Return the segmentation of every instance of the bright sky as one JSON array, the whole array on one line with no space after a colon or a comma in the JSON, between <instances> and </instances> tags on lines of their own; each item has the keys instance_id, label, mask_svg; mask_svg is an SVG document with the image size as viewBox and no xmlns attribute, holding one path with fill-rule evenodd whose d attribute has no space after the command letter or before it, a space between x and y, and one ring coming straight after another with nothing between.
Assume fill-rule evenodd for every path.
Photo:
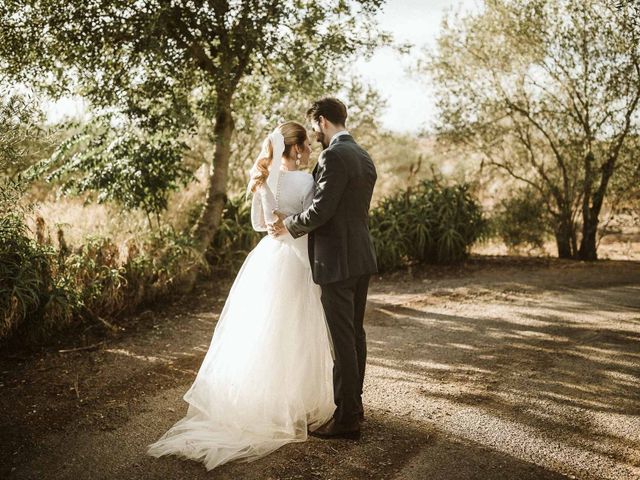
<instances>
[{"instance_id":1,"label":"bright sky","mask_svg":"<svg viewBox=\"0 0 640 480\"><path fill-rule=\"evenodd\" d=\"M417 46L410 55L402 57L391 49L377 51L369 61L359 60L354 65L355 72L377 88L389 104L381 120L382 125L388 129L403 132L416 132L429 125L435 116L433 94L429 87L427 79L420 79L407 73L407 68L414 65L424 45L433 46L439 30L441 21L446 11L460 8L464 11L477 10L483 0L387 0L378 18L382 28L392 33L398 41L411 43ZM48 119L54 123L66 115L76 116L81 115L84 110L82 102L72 99L63 99L50 105L48 109Z\"/></svg>"},{"instance_id":2,"label":"bright sky","mask_svg":"<svg viewBox=\"0 0 640 480\"><path fill-rule=\"evenodd\" d=\"M483 1L479 0L388 0L378 18L382 28L392 33L398 41L411 43L417 46L410 55L403 58L390 49L379 50L369 61L359 60L355 65L355 70L369 83L375 86L387 101L387 108L382 118L383 127L400 132L417 132L434 120L435 110L434 96L425 77L421 79L414 75L407 73L407 68L414 65L424 45L434 46L443 16L449 10L457 11L459 7L464 11L478 10Z\"/></svg>"}]
</instances>

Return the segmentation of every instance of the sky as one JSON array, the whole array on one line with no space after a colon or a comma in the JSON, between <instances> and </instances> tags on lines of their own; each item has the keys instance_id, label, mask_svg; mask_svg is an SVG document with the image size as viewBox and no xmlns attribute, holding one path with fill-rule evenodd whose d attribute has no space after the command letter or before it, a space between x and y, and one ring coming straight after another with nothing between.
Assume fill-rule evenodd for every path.
<instances>
[{"instance_id":1,"label":"sky","mask_svg":"<svg viewBox=\"0 0 640 480\"><path fill-rule=\"evenodd\" d=\"M354 65L354 72L377 89L387 101L387 107L383 113L381 123L384 128L398 132L415 133L429 126L435 119L435 108L434 95L430 87L428 78L409 73L407 69L415 64L424 46L434 46L443 16L447 11L460 9L464 11L477 10L481 0L387 0L377 18L382 29L391 32L398 42L408 42L416 46L408 56L402 56L389 48L378 50L369 60L359 59ZM54 122L67 115L80 116L84 110L83 103L76 99L65 98L49 105L47 109L49 121Z\"/></svg>"},{"instance_id":2,"label":"sky","mask_svg":"<svg viewBox=\"0 0 640 480\"><path fill-rule=\"evenodd\" d=\"M388 102L381 121L384 128L399 132L415 133L430 125L435 119L435 107L434 96L427 77L409 73L407 69L415 64L424 47L434 47L443 16L448 10L476 11L479 7L481 0L388 0L378 16L378 20L382 29L392 33L397 41L410 43L416 46L408 56L403 57L389 48L379 50L368 60L361 59L354 64L354 71L377 89Z\"/></svg>"}]
</instances>

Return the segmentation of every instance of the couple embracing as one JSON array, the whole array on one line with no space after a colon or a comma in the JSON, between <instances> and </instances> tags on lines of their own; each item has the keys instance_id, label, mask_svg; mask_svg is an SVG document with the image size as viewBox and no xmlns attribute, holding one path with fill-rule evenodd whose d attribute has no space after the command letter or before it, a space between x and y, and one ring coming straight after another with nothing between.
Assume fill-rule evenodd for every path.
<instances>
[{"instance_id":1,"label":"couple embracing","mask_svg":"<svg viewBox=\"0 0 640 480\"><path fill-rule=\"evenodd\" d=\"M306 441L308 434L323 438L360 439L360 424L364 418L362 391L366 359L366 341L363 323L369 278L377 269L375 252L368 228L368 211L377 174L372 160L345 129L347 109L338 99L327 97L314 102L308 112L316 138L324 147L312 175L298 169L308 164L312 148L305 127L296 121L280 124L265 140L262 150L251 171L248 192L253 193L251 214L254 229L269 232L248 255L233 284L213 334L210 345L194 382L182 398L189 404L186 416L173 425L162 437L148 447L148 454L157 457L170 454L203 462L208 471L231 460L251 461L261 457L290 442Z\"/></svg>"}]
</instances>

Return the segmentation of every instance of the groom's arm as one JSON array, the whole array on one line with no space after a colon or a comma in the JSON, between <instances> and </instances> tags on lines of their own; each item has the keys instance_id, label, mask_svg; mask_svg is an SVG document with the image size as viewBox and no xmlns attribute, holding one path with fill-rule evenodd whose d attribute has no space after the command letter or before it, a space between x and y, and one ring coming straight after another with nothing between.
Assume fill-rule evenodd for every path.
<instances>
[{"instance_id":1,"label":"groom's arm","mask_svg":"<svg viewBox=\"0 0 640 480\"><path fill-rule=\"evenodd\" d=\"M284 218L284 225L293 237L297 238L314 230L328 221L335 213L348 182L348 176L342 160L336 153L326 149L321 155L318 161L317 184L312 204L303 212Z\"/></svg>"}]
</instances>

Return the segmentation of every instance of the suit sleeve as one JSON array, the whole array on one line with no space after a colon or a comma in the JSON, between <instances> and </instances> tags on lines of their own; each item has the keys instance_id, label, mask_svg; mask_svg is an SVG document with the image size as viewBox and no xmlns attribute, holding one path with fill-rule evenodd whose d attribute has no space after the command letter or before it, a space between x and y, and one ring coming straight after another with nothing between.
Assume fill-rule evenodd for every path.
<instances>
[{"instance_id":1,"label":"suit sleeve","mask_svg":"<svg viewBox=\"0 0 640 480\"><path fill-rule=\"evenodd\" d=\"M318 159L317 184L312 203L307 209L300 213L285 218L284 225L293 237L297 238L314 230L328 221L335 213L348 182L348 176L341 158L334 152L327 150Z\"/></svg>"}]
</instances>

